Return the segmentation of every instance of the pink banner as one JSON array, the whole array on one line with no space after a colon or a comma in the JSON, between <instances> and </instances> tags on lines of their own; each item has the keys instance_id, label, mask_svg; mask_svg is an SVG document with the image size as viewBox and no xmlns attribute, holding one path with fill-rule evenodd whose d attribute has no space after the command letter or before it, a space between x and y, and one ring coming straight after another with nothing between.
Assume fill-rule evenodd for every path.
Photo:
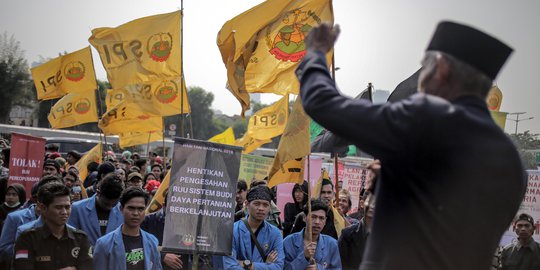
<instances>
[{"instance_id":1,"label":"pink banner","mask_svg":"<svg viewBox=\"0 0 540 270\"><path fill-rule=\"evenodd\" d=\"M294 186L294 183L288 183L284 184L277 185L277 204L278 208L282 211L280 216L283 221L284 219L284 214L285 204L293 201L292 194L292 190ZM310 157L310 173L309 177L312 189L312 191L315 186L316 182L320 176L322 168L322 159L318 157ZM307 169L308 167L306 160L305 170L305 174L304 178L308 179Z\"/></svg>"},{"instance_id":2,"label":"pink banner","mask_svg":"<svg viewBox=\"0 0 540 270\"><path fill-rule=\"evenodd\" d=\"M349 214L357 211L358 209L359 195L361 191L365 184L368 173L368 170L357 165L344 164L342 173L338 172L338 175L341 175L340 181L343 181L343 187L341 188L348 190L351 195L352 206Z\"/></svg>"},{"instance_id":3,"label":"pink banner","mask_svg":"<svg viewBox=\"0 0 540 270\"><path fill-rule=\"evenodd\" d=\"M13 133L11 137L11 147L9 163L9 183L21 183L26 189L27 198L31 198L31 189L34 184L40 180L43 170L43 161L45 152L44 148L45 144L45 139L43 138L20 134Z\"/></svg>"}]
</instances>

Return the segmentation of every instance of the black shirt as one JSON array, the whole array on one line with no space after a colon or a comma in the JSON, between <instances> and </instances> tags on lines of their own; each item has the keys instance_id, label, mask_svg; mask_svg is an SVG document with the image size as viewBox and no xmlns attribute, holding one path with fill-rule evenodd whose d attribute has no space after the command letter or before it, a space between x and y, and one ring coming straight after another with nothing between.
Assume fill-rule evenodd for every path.
<instances>
[{"instance_id":1,"label":"black shirt","mask_svg":"<svg viewBox=\"0 0 540 270\"><path fill-rule=\"evenodd\" d=\"M338 243L342 265L343 270L358 270L361 262L369 233L366 227L365 221L363 219L359 222L343 229L339 239Z\"/></svg>"},{"instance_id":2,"label":"black shirt","mask_svg":"<svg viewBox=\"0 0 540 270\"><path fill-rule=\"evenodd\" d=\"M93 263L91 255L91 249L86 235L83 231L71 229L66 226L66 230L63 236L59 239L52 235L46 225L23 232L16 241L15 246L15 256L14 265L16 270L28 270L35 269L44 270L66 268L64 267L75 266L78 270L93 269Z\"/></svg>"},{"instance_id":3,"label":"black shirt","mask_svg":"<svg viewBox=\"0 0 540 270\"><path fill-rule=\"evenodd\" d=\"M509 245L504 248L501 254L501 270L533 270L540 269L540 244L531 239L527 245L523 245L519 242L514 243Z\"/></svg>"},{"instance_id":4,"label":"black shirt","mask_svg":"<svg viewBox=\"0 0 540 270\"><path fill-rule=\"evenodd\" d=\"M129 236L122 233L126 256L126 270L145 270L144 258L145 259L143 247L142 239L141 235L135 236Z\"/></svg>"},{"instance_id":5,"label":"black shirt","mask_svg":"<svg viewBox=\"0 0 540 270\"><path fill-rule=\"evenodd\" d=\"M107 227L108 223L109 216L110 214L110 210L107 210L99 206L97 202L96 203L96 210L98 218L98 223L100 227L101 235L102 236L106 234Z\"/></svg>"}]
</instances>

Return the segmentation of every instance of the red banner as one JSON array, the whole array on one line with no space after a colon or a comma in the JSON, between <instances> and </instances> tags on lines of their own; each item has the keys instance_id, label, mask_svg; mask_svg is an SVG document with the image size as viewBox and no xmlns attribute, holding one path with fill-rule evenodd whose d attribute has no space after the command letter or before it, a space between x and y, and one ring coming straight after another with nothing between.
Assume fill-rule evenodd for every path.
<instances>
[{"instance_id":1,"label":"red banner","mask_svg":"<svg viewBox=\"0 0 540 270\"><path fill-rule=\"evenodd\" d=\"M9 183L21 183L26 189L27 198L31 198L31 189L34 184L40 180L43 171L45 139L43 138L20 134L13 133L11 137L11 146L9 164Z\"/></svg>"}]
</instances>

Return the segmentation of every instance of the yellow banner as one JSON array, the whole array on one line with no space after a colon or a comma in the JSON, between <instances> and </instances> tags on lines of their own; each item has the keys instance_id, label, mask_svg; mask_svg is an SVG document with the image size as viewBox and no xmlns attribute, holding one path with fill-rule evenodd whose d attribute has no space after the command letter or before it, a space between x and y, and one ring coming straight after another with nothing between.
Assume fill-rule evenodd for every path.
<instances>
[{"instance_id":1,"label":"yellow banner","mask_svg":"<svg viewBox=\"0 0 540 270\"><path fill-rule=\"evenodd\" d=\"M68 93L79 93L97 90L95 74L90 47L88 47L54 59L46 63L31 69L32 75L37 92L37 100L46 100L59 98Z\"/></svg>"},{"instance_id":2,"label":"yellow banner","mask_svg":"<svg viewBox=\"0 0 540 270\"><path fill-rule=\"evenodd\" d=\"M247 154L252 152L261 146L272 141L271 139L261 140L256 139L249 136L249 135L245 134L243 137L235 141L234 145L239 146L244 148L242 152L242 154Z\"/></svg>"},{"instance_id":3,"label":"yellow banner","mask_svg":"<svg viewBox=\"0 0 540 270\"><path fill-rule=\"evenodd\" d=\"M151 16L137 19L114 28L101 28L93 29L89 41L98 51L103 64L107 72L109 82L116 89L124 87L125 85L149 81L165 77L176 77L181 75L180 41L180 11L170 13Z\"/></svg>"},{"instance_id":4,"label":"yellow banner","mask_svg":"<svg viewBox=\"0 0 540 270\"><path fill-rule=\"evenodd\" d=\"M85 154L82 157L74 166L78 169L81 182L85 180L88 175L88 172L87 167L89 163L94 162L101 163L102 159L102 145L100 142Z\"/></svg>"},{"instance_id":5,"label":"yellow banner","mask_svg":"<svg viewBox=\"0 0 540 270\"><path fill-rule=\"evenodd\" d=\"M130 132L146 132L150 131L163 130L163 124L162 117L152 116L140 111L135 105L135 107L128 104L127 106L118 106L106 112L98 123L98 127L107 135L115 135Z\"/></svg>"},{"instance_id":6,"label":"yellow banner","mask_svg":"<svg viewBox=\"0 0 540 270\"><path fill-rule=\"evenodd\" d=\"M282 134L285 128L287 122L288 112L288 95L286 95L278 101L272 105L264 108L258 111L252 115L249 119L247 130L247 134L251 137L260 140L264 140L273 138Z\"/></svg>"},{"instance_id":7,"label":"yellow banner","mask_svg":"<svg viewBox=\"0 0 540 270\"><path fill-rule=\"evenodd\" d=\"M223 132L219 134L212 137L213 138L208 139L208 141L222 144L235 145L235 137L234 132L232 127L229 127Z\"/></svg>"},{"instance_id":8,"label":"yellow banner","mask_svg":"<svg viewBox=\"0 0 540 270\"><path fill-rule=\"evenodd\" d=\"M51 127L56 129L74 126L86 123L98 121L97 110L96 106L95 89L84 93L72 93L68 94L55 103L50 112L48 118Z\"/></svg>"},{"instance_id":9,"label":"yellow banner","mask_svg":"<svg viewBox=\"0 0 540 270\"><path fill-rule=\"evenodd\" d=\"M302 106L300 97L297 97L295 102L293 105L293 110L289 118L284 132L281 138L274 161L269 173L269 178L270 180L268 184L271 187L281 183L281 179L275 178L280 174L275 174L279 172L284 172L286 162L303 158L310 153L310 119L306 114ZM287 182L295 182L296 179L292 179Z\"/></svg>"},{"instance_id":10,"label":"yellow banner","mask_svg":"<svg viewBox=\"0 0 540 270\"><path fill-rule=\"evenodd\" d=\"M488 109L492 111L499 111L501 106L503 97L502 92L497 86L493 86L490 90L486 99L486 102L488 106Z\"/></svg>"},{"instance_id":11,"label":"yellow banner","mask_svg":"<svg viewBox=\"0 0 540 270\"><path fill-rule=\"evenodd\" d=\"M129 106L136 107L142 112L156 116L168 116L182 113L182 109L185 114L190 113L190 108L186 88L180 77L172 78L156 80L149 82L128 85L120 89L108 90L106 100L107 110L110 110L117 106ZM184 105L181 107L182 101ZM183 97L179 95L183 94Z\"/></svg>"},{"instance_id":12,"label":"yellow banner","mask_svg":"<svg viewBox=\"0 0 540 270\"><path fill-rule=\"evenodd\" d=\"M129 147L130 146L147 144L151 142L163 140L162 129L158 131L140 132L128 132L119 134L119 144L121 148Z\"/></svg>"},{"instance_id":13,"label":"yellow banner","mask_svg":"<svg viewBox=\"0 0 540 270\"><path fill-rule=\"evenodd\" d=\"M284 95L288 93L299 94L299 86L294 71L306 52L304 41L307 34L312 27L323 22L333 23L333 13L331 0L268 0L226 22L218 34L217 43L227 70L229 89L242 104L242 114L249 105L249 97L246 93L264 92ZM330 59L332 52L326 56Z\"/></svg>"},{"instance_id":14,"label":"yellow banner","mask_svg":"<svg viewBox=\"0 0 540 270\"><path fill-rule=\"evenodd\" d=\"M146 210L146 214L152 213L158 211L162 208L166 198L166 193L169 187L170 181L170 174L171 170L168 170L168 171L158 189L152 199Z\"/></svg>"}]
</instances>

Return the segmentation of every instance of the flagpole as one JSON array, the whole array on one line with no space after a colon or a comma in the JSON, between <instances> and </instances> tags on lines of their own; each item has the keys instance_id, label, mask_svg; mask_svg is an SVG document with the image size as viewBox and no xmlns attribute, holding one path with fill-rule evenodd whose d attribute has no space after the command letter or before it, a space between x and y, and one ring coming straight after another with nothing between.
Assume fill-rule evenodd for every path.
<instances>
[{"instance_id":1,"label":"flagpole","mask_svg":"<svg viewBox=\"0 0 540 270\"><path fill-rule=\"evenodd\" d=\"M94 73L94 77L96 81L96 86L98 94L98 107L99 107L97 111L98 113L98 124L100 119L101 120L103 113L103 106L101 97L101 93L99 85L95 71L95 69L93 66L94 61L93 59L93 55L90 51L91 62L92 60L92 65ZM107 145L106 135L98 125L98 129L100 133L100 140L102 144L101 146L101 150L102 160L104 155L104 150ZM104 147L103 143L104 141L105 145ZM103 133L103 139L102 136L101 136Z\"/></svg>"},{"instance_id":2,"label":"flagpole","mask_svg":"<svg viewBox=\"0 0 540 270\"><path fill-rule=\"evenodd\" d=\"M339 183L338 174L338 152L334 153L335 172L335 185L334 183L336 195L337 196L339 192L338 181ZM336 71L335 66L335 55L336 54L332 53L332 69L331 67L332 73L332 77L335 83L336 80L336 76L335 75Z\"/></svg>"},{"instance_id":3,"label":"flagpole","mask_svg":"<svg viewBox=\"0 0 540 270\"><path fill-rule=\"evenodd\" d=\"M311 234L312 230L311 223L311 191L312 193L311 186L311 174L310 176L311 168L311 164L310 160L311 160L309 153L307 156L308 168L308 193L308 215L306 218L307 221L309 221L309 226L307 226L308 232L309 241L310 243L313 242L313 235Z\"/></svg>"},{"instance_id":4,"label":"flagpole","mask_svg":"<svg viewBox=\"0 0 540 270\"><path fill-rule=\"evenodd\" d=\"M166 159L165 142L165 128L166 130L165 123L165 119L163 116L162 118L163 127L162 132L162 142L163 148L162 152L163 156L163 164L162 164L165 169ZM160 176L155 176L158 177Z\"/></svg>"},{"instance_id":5,"label":"flagpole","mask_svg":"<svg viewBox=\"0 0 540 270\"><path fill-rule=\"evenodd\" d=\"M185 84L185 80L183 70L183 10L183 0L181 0L181 7L180 28L180 58L180 62L181 60L180 67L182 88L181 99L181 112L180 131L180 135L181 137L185 137L184 132L184 90L186 90L186 96L187 94L187 89L184 89Z\"/></svg>"},{"instance_id":6,"label":"flagpole","mask_svg":"<svg viewBox=\"0 0 540 270\"><path fill-rule=\"evenodd\" d=\"M149 154L149 150L150 144L149 146L151 138L151 133L150 131L148 132L148 136L147 147L146 154ZM141 172L143 169L144 168L141 168Z\"/></svg>"}]
</instances>

